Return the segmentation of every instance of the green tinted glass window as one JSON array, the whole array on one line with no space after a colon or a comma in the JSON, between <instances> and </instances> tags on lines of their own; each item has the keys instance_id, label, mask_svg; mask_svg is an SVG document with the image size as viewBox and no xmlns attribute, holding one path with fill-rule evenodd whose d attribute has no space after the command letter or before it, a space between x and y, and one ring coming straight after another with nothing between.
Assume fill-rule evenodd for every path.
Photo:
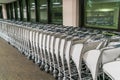
<instances>
[{"instance_id":1,"label":"green tinted glass window","mask_svg":"<svg viewBox=\"0 0 120 80\"><path fill-rule=\"evenodd\" d=\"M23 7L23 15L24 21L27 21L27 11L26 0L22 0L23 2L22 1L23 5L22 3Z\"/></svg>"},{"instance_id":2,"label":"green tinted glass window","mask_svg":"<svg viewBox=\"0 0 120 80\"><path fill-rule=\"evenodd\" d=\"M120 1L118 0L86 0L85 3L85 19L84 23L85 21L85 26L92 27L101 28L114 29L118 29L118 23L119 11L119 7Z\"/></svg>"},{"instance_id":3,"label":"green tinted glass window","mask_svg":"<svg viewBox=\"0 0 120 80\"><path fill-rule=\"evenodd\" d=\"M12 7L13 15L13 19L15 19L15 10L14 3L12 3Z\"/></svg>"},{"instance_id":4,"label":"green tinted glass window","mask_svg":"<svg viewBox=\"0 0 120 80\"><path fill-rule=\"evenodd\" d=\"M62 0L51 0L51 6L52 4L51 9L51 14L52 12L51 16L52 15L51 19L53 20L51 20L52 22L53 23L58 24L62 24Z\"/></svg>"},{"instance_id":5,"label":"green tinted glass window","mask_svg":"<svg viewBox=\"0 0 120 80\"><path fill-rule=\"evenodd\" d=\"M34 22L36 17L35 16L35 0L30 0L30 11L31 17L31 21Z\"/></svg>"},{"instance_id":6,"label":"green tinted glass window","mask_svg":"<svg viewBox=\"0 0 120 80\"><path fill-rule=\"evenodd\" d=\"M19 1L17 1L17 10L18 20L20 20L20 8Z\"/></svg>"},{"instance_id":7,"label":"green tinted glass window","mask_svg":"<svg viewBox=\"0 0 120 80\"><path fill-rule=\"evenodd\" d=\"M40 22L47 23L48 19L48 7L47 0L40 0L40 8L39 6L40 12Z\"/></svg>"}]
</instances>

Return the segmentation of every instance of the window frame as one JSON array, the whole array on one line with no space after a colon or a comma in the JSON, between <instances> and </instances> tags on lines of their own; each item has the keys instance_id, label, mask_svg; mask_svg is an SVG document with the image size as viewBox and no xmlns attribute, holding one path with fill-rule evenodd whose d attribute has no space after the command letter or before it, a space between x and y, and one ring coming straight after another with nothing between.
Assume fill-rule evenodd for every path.
<instances>
[{"instance_id":1,"label":"window frame","mask_svg":"<svg viewBox=\"0 0 120 80\"><path fill-rule=\"evenodd\" d=\"M0 12L1 10L0 18L3 19L2 7L1 5L0 8Z\"/></svg>"},{"instance_id":2,"label":"window frame","mask_svg":"<svg viewBox=\"0 0 120 80\"><path fill-rule=\"evenodd\" d=\"M20 11L20 21L23 21L23 7L22 0L17 0L19 1Z\"/></svg>"},{"instance_id":3,"label":"window frame","mask_svg":"<svg viewBox=\"0 0 120 80\"><path fill-rule=\"evenodd\" d=\"M11 19L11 20L15 19L13 17L13 8L12 3L10 3L10 7Z\"/></svg>"},{"instance_id":4,"label":"window frame","mask_svg":"<svg viewBox=\"0 0 120 80\"><path fill-rule=\"evenodd\" d=\"M14 3L13 1L15 13L15 20L18 20L18 15L17 10L18 12L17 7L18 9L17 2L16 0Z\"/></svg>"},{"instance_id":5,"label":"window frame","mask_svg":"<svg viewBox=\"0 0 120 80\"><path fill-rule=\"evenodd\" d=\"M10 8L10 4L8 2L6 5L7 14L7 18L10 19L11 19L11 15Z\"/></svg>"}]
</instances>

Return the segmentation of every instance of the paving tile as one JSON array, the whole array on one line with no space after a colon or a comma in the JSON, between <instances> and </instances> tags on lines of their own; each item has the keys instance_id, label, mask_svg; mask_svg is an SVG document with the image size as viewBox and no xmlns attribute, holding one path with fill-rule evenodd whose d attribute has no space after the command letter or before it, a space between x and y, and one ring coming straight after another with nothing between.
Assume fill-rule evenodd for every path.
<instances>
[{"instance_id":1,"label":"paving tile","mask_svg":"<svg viewBox=\"0 0 120 80\"><path fill-rule=\"evenodd\" d=\"M33 62L27 59L24 55L20 54L20 52L16 49L10 45L4 40L0 38L0 80L55 80L52 75L49 74L45 72L40 70L38 66L33 63Z\"/></svg>"}]
</instances>

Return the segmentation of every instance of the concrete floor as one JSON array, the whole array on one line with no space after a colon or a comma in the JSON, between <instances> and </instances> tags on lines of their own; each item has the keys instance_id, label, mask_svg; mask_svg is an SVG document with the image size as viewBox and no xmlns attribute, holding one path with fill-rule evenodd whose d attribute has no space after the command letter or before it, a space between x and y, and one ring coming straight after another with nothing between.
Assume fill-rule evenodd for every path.
<instances>
[{"instance_id":1,"label":"concrete floor","mask_svg":"<svg viewBox=\"0 0 120 80\"><path fill-rule=\"evenodd\" d=\"M14 48L5 41L4 40L0 38L0 80L55 80L52 75L49 74L45 72L40 70L38 66L33 63L33 62L29 60L24 56L21 54L20 53L17 49Z\"/></svg>"}]
</instances>

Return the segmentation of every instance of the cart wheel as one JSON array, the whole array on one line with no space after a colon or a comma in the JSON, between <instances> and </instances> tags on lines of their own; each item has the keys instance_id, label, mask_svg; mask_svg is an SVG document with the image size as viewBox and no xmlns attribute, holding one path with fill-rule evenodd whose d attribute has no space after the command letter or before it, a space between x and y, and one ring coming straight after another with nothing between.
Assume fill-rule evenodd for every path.
<instances>
[{"instance_id":1,"label":"cart wheel","mask_svg":"<svg viewBox=\"0 0 120 80\"><path fill-rule=\"evenodd\" d=\"M44 67L45 69L43 61L40 66L41 71L42 70L45 70Z\"/></svg>"},{"instance_id":2,"label":"cart wheel","mask_svg":"<svg viewBox=\"0 0 120 80\"><path fill-rule=\"evenodd\" d=\"M63 78L63 73L59 72L58 75L58 77Z\"/></svg>"},{"instance_id":3,"label":"cart wheel","mask_svg":"<svg viewBox=\"0 0 120 80\"><path fill-rule=\"evenodd\" d=\"M53 67L50 67L49 70L50 74L53 74Z\"/></svg>"},{"instance_id":4,"label":"cart wheel","mask_svg":"<svg viewBox=\"0 0 120 80\"><path fill-rule=\"evenodd\" d=\"M53 76L55 79L59 79L58 78L57 74L53 74Z\"/></svg>"},{"instance_id":5,"label":"cart wheel","mask_svg":"<svg viewBox=\"0 0 120 80\"><path fill-rule=\"evenodd\" d=\"M49 65L47 63L45 66L45 70L48 74L49 72Z\"/></svg>"},{"instance_id":6,"label":"cart wheel","mask_svg":"<svg viewBox=\"0 0 120 80\"><path fill-rule=\"evenodd\" d=\"M30 55L29 54L27 58L30 60L32 60L32 56Z\"/></svg>"},{"instance_id":7,"label":"cart wheel","mask_svg":"<svg viewBox=\"0 0 120 80\"><path fill-rule=\"evenodd\" d=\"M65 77L63 77L63 80L71 80L69 78Z\"/></svg>"},{"instance_id":8,"label":"cart wheel","mask_svg":"<svg viewBox=\"0 0 120 80\"><path fill-rule=\"evenodd\" d=\"M59 70L55 69L53 71L53 75L56 79L58 76L58 71Z\"/></svg>"}]
</instances>

